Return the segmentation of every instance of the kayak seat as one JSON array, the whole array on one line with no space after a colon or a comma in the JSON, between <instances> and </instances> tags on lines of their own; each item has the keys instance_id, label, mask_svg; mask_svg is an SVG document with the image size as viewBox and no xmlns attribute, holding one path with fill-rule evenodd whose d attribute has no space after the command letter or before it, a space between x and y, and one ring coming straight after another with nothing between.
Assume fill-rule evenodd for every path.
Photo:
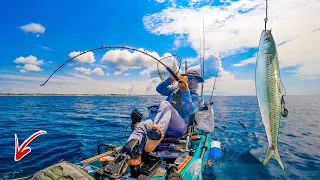
<instances>
[{"instance_id":1,"label":"kayak seat","mask_svg":"<svg viewBox=\"0 0 320 180\"><path fill-rule=\"evenodd\" d=\"M157 147L155 150L155 152L164 151L170 151L174 152L179 151L185 149L188 144L190 144L191 139L191 135L194 133L195 119L195 114L191 115L189 120L188 129L186 133L182 135L166 135L159 145ZM180 154L174 153L175 155L172 157L176 157Z\"/></svg>"}]
</instances>

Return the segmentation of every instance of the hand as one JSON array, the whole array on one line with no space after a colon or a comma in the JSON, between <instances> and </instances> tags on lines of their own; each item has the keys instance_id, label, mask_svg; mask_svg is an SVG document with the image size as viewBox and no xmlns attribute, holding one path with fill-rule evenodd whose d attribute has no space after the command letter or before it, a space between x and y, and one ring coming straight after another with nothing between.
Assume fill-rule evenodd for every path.
<instances>
[{"instance_id":1,"label":"hand","mask_svg":"<svg viewBox=\"0 0 320 180\"><path fill-rule=\"evenodd\" d=\"M178 85L179 89L181 92L187 90L188 90L188 86L187 82L186 82L182 79L180 78Z\"/></svg>"},{"instance_id":2,"label":"hand","mask_svg":"<svg viewBox=\"0 0 320 180\"><path fill-rule=\"evenodd\" d=\"M169 77L171 79L169 80L175 81L175 79L172 75L171 73ZM178 77L179 71L179 70L178 69L175 73Z\"/></svg>"}]
</instances>

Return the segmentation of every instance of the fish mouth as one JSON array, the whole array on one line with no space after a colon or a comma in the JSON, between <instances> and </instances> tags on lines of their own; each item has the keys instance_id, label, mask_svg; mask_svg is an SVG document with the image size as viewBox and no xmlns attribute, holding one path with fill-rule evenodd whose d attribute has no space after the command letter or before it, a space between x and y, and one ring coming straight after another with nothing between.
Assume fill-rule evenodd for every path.
<instances>
[{"instance_id":1,"label":"fish mouth","mask_svg":"<svg viewBox=\"0 0 320 180\"><path fill-rule=\"evenodd\" d=\"M271 30L263 30L262 35L263 38L262 38L264 42L268 43L268 42L272 41L272 37Z\"/></svg>"}]
</instances>

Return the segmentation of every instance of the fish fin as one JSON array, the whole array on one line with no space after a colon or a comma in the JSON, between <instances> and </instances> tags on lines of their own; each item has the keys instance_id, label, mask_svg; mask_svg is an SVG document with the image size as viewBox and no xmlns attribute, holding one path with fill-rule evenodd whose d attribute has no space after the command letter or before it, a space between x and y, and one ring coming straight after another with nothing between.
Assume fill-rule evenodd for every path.
<instances>
[{"instance_id":1,"label":"fish fin","mask_svg":"<svg viewBox=\"0 0 320 180\"><path fill-rule=\"evenodd\" d=\"M286 95L286 91L281 80L279 78L279 91L281 95Z\"/></svg>"},{"instance_id":2,"label":"fish fin","mask_svg":"<svg viewBox=\"0 0 320 180\"><path fill-rule=\"evenodd\" d=\"M263 162L263 165L267 164L267 163L274 154L275 159L276 159L283 170L284 170L284 167L280 158L280 156L277 149L274 150L270 148L268 148L265 158Z\"/></svg>"},{"instance_id":3,"label":"fish fin","mask_svg":"<svg viewBox=\"0 0 320 180\"><path fill-rule=\"evenodd\" d=\"M274 154L274 150L273 150L269 148L268 149L266 155L263 161L263 165L267 164L267 163L273 155Z\"/></svg>"},{"instance_id":4,"label":"fish fin","mask_svg":"<svg viewBox=\"0 0 320 180\"><path fill-rule=\"evenodd\" d=\"M282 162L279 154L278 149L275 149L274 154L274 156L278 162L282 169L283 170L284 170L284 166Z\"/></svg>"}]
</instances>

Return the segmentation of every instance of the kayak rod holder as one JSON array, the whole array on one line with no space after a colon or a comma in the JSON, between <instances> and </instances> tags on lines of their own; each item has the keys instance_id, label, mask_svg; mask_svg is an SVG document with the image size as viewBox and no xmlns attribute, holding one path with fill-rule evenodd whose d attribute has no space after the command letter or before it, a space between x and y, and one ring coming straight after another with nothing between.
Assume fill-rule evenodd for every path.
<instances>
[{"instance_id":1,"label":"kayak rod holder","mask_svg":"<svg viewBox=\"0 0 320 180\"><path fill-rule=\"evenodd\" d=\"M202 149L201 153L199 158L203 158L203 157L205 153L208 148L208 142L209 134L207 131L205 139L205 144L203 145L201 149Z\"/></svg>"}]
</instances>

